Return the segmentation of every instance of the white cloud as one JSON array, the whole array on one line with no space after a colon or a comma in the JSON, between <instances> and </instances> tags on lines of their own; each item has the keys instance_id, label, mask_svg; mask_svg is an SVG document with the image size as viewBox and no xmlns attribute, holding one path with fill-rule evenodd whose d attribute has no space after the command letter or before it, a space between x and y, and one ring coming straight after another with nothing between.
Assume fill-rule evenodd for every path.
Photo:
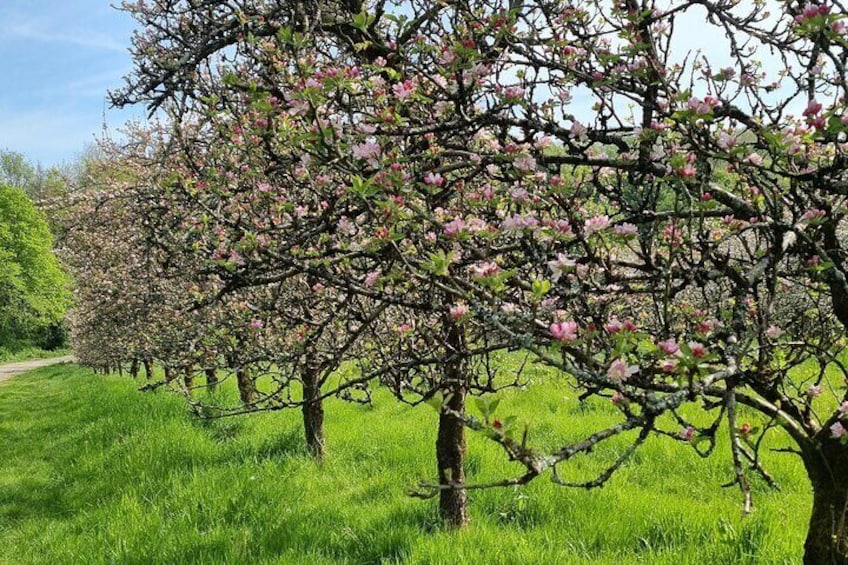
<instances>
[{"instance_id":1,"label":"white cloud","mask_svg":"<svg viewBox=\"0 0 848 565\"><path fill-rule=\"evenodd\" d=\"M81 99L97 98L101 99L105 98L108 90L114 90L123 86L123 77L131 71L131 66L122 66L75 79L69 82L52 84L39 91L39 95L52 96L58 93L65 97Z\"/></svg>"},{"instance_id":2,"label":"white cloud","mask_svg":"<svg viewBox=\"0 0 848 565\"><path fill-rule=\"evenodd\" d=\"M51 26L44 27L31 22L20 22L18 23L6 23L0 26L0 36L12 38L54 43L65 43L95 49L126 53L128 48L128 40L120 40L105 34L94 32L90 30L66 31L60 31Z\"/></svg>"}]
</instances>

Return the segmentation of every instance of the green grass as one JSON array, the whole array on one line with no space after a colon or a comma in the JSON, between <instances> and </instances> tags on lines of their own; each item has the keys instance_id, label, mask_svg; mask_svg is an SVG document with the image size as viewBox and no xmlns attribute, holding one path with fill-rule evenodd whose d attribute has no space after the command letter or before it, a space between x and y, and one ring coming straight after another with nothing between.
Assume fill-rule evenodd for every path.
<instances>
[{"instance_id":1,"label":"green grass","mask_svg":"<svg viewBox=\"0 0 848 565\"><path fill-rule=\"evenodd\" d=\"M404 495L419 479L433 479L436 413L429 407L407 408L378 393L374 407L327 402L328 459L321 465L309 459L303 447L298 413L268 413L204 423L188 416L182 399L165 391L141 394L129 378L95 376L87 370L61 365L22 375L0 387L0 564L195 563L467 563L658 564L799 563L811 499L808 484L798 461L791 455L775 454L768 463L784 490L776 494L755 480L755 514L743 519L738 489L719 487L733 478L726 449L703 461L687 445L659 438L650 442L603 489L588 491L559 488L544 477L524 488L471 492L472 526L458 534L440 528L433 500L421 501ZM574 437L616 417L607 400L579 407L570 391L549 383L508 394L499 412L533 412L532 440L553 446L556 437ZM469 480L483 481L519 473L485 437L469 436ZM600 463L594 457L575 460L562 474L587 477ZM598 448L597 459L607 462L623 444Z\"/></svg>"}]
</instances>

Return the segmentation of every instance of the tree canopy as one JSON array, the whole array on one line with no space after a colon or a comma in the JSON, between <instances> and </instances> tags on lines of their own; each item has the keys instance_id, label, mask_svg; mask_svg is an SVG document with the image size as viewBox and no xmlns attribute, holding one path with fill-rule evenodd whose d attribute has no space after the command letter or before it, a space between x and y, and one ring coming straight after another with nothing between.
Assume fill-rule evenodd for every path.
<instances>
[{"instance_id":1,"label":"tree canopy","mask_svg":"<svg viewBox=\"0 0 848 565\"><path fill-rule=\"evenodd\" d=\"M357 341L367 366L405 402L433 402L440 411L437 482L429 484L449 524L464 525L464 490L474 487L463 480L464 424L499 443L521 469L496 485L520 485L546 473L559 484L591 488L602 485L650 438L684 442L708 456L722 430L730 437L733 480L751 510L751 479L773 484L760 451L765 434L781 433L807 467L815 497L806 557L809 563L848 561L848 478L832 470L848 467L848 372L844 360L848 305L846 136L848 121L844 3L788 2L766 11L763 3L626 1L486 0L383 2L232 0L225 2L124 3L142 26L134 38L135 71L113 98L117 104L144 103L169 118L153 140L128 152L146 176L134 202L144 204L142 235L162 267L189 265L197 302L210 304L251 289L298 281L314 295L355 296L338 327L378 322ZM608 397L620 411L620 421L581 438L564 437L556 450L533 449L515 419L495 417L490 394L521 376L499 374L490 353L516 348L555 368L581 397ZM595 477L570 477L568 462L616 436L631 443ZM691 14L704 15L722 56L676 50ZM469 393L484 396L475 415L464 404ZM777 69L766 70L762 58L769 54ZM339 354L352 351L342 339Z\"/></svg>"},{"instance_id":2,"label":"tree canopy","mask_svg":"<svg viewBox=\"0 0 848 565\"><path fill-rule=\"evenodd\" d=\"M46 219L21 189L0 184L0 280L0 346L31 339L39 339L49 326L60 323L70 302L69 280L52 250L53 238Z\"/></svg>"}]
</instances>

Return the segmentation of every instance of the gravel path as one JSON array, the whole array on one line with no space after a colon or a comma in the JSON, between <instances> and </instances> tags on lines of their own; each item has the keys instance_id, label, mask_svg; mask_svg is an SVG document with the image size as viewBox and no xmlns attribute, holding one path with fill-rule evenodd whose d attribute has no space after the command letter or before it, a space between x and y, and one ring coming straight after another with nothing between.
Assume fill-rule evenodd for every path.
<instances>
[{"instance_id":1,"label":"gravel path","mask_svg":"<svg viewBox=\"0 0 848 565\"><path fill-rule=\"evenodd\" d=\"M0 365L0 383L10 379L17 375L37 368L60 363L72 362L76 359L72 356L64 356L62 357L16 362Z\"/></svg>"}]
</instances>

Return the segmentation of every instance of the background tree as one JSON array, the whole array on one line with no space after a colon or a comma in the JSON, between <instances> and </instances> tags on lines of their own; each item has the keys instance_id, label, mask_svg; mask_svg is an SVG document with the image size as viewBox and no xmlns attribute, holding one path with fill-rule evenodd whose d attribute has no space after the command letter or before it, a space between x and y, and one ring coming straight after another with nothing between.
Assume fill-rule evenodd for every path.
<instances>
[{"instance_id":1,"label":"background tree","mask_svg":"<svg viewBox=\"0 0 848 565\"><path fill-rule=\"evenodd\" d=\"M46 198L55 197L65 192L66 182L64 174L58 169L54 167L46 169L39 164L33 164L22 154L7 150L0 150L0 184L22 189L34 202Z\"/></svg>"},{"instance_id":2,"label":"background tree","mask_svg":"<svg viewBox=\"0 0 848 565\"><path fill-rule=\"evenodd\" d=\"M61 324L64 313L69 304L69 280L52 251L52 236L44 217L21 189L0 185L0 276L3 280L0 286L0 346L11 347L20 342L32 341L39 345L49 346L50 328Z\"/></svg>"}]
</instances>

